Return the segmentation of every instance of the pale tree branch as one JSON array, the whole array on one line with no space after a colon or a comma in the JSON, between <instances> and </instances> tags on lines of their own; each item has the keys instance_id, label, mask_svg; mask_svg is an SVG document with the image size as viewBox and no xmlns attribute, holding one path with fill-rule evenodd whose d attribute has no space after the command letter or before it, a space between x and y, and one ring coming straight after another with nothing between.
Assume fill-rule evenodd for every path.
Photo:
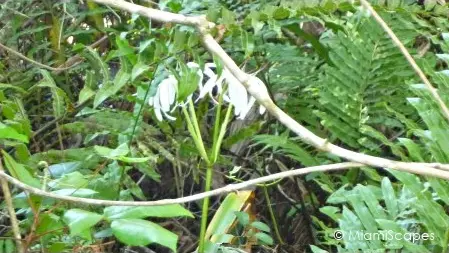
<instances>
[{"instance_id":1,"label":"pale tree branch","mask_svg":"<svg viewBox=\"0 0 449 253\"><path fill-rule=\"evenodd\" d=\"M220 58L226 68L243 84L250 94L274 116L280 122L299 136L302 141L313 146L318 149L346 159L354 162L361 163L375 167L388 168L409 172L417 174L433 176L441 178L449 179L449 172L441 170L443 168L448 171L449 165L443 165L439 164L437 169L434 164L414 163L406 163L368 155L356 152L339 147L316 135L300 124L278 107L273 102L265 86L261 87L253 82L249 82L251 76L241 70L238 66L210 34L209 29L215 25L206 20L204 16L190 17L149 8L130 3L120 0L94 0L95 2L118 8L132 13L136 13L145 17L163 22L170 22L188 25L195 26L201 35L203 45L207 48L210 53Z\"/></svg>"},{"instance_id":2,"label":"pale tree branch","mask_svg":"<svg viewBox=\"0 0 449 253\"><path fill-rule=\"evenodd\" d=\"M4 172L0 170L0 178L5 179L13 185L29 193L45 197L71 202L94 205L109 206L154 206L175 204L179 204L196 201L209 197L237 191L248 188L252 186L285 178L316 172L324 172L341 170L364 166L364 164L347 162L328 165L323 165L297 169L281 172L258 178L245 181L240 183L232 184L209 191L184 197L172 199L166 199L151 201L117 201L96 199L59 195L30 186L10 176Z\"/></svg>"},{"instance_id":3,"label":"pale tree branch","mask_svg":"<svg viewBox=\"0 0 449 253\"><path fill-rule=\"evenodd\" d=\"M155 9L149 8L128 2L120 0L94 0L94 2L117 8L128 12L138 14L150 18L155 21L166 23L174 23L192 26L198 27L202 26L206 26L212 28L215 24L208 22L204 16L195 16L191 17L180 14L177 14L159 10Z\"/></svg>"},{"instance_id":4,"label":"pale tree branch","mask_svg":"<svg viewBox=\"0 0 449 253\"><path fill-rule=\"evenodd\" d=\"M423 82L439 106L442 111L445 117L449 122L449 110L445 103L439 95L436 88L434 88L420 67L419 67L414 59L403 44L388 25L380 16L369 3L365 0L360 0L360 3L369 11L372 16L376 21L383 29L389 36L394 43L400 50L413 69Z\"/></svg>"},{"instance_id":5,"label":"pale tree branch","mask_svg":"<svg viewBox=\"0 0 449 253\"><path fill-rule=\"evenodd\" d=\"M6 178L0 177L0 182L3 193L4 198L9 215L11 226L16 243L17 251L21 253L24 252L24 251L22 244L22 240L20 232L19 224L17 219L10 191L8 184L8 181L4 179ZM5 174L3 167L3 165L1 159L0 160L0 174Z\"/></svg>"}]
</instances>

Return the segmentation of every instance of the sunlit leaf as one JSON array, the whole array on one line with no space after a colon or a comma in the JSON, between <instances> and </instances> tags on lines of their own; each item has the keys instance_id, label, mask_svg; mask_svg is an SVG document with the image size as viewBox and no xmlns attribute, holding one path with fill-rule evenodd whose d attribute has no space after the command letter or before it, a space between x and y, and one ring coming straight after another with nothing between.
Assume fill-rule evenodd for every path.
<instances>
[{"instance_id":1,"label":"sunlit leaf","mask_svg":"<svg viewBox=\"0 0 449 253\"><path fill-rule=\"evenodd\" d=\"M156 243L164 246L169 248L174 252L176 252L178 236L166 229L152 222L140 219L119 219L115 220L111 223L111 227L114 235L122 242L130 246L145 246L152 243Z\"/></svg>"}]
</instances>

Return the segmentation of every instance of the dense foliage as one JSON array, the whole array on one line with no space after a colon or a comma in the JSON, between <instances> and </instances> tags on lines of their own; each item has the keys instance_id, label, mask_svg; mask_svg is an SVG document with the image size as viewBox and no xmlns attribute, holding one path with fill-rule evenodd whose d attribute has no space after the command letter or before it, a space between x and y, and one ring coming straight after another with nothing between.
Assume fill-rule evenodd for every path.
<instances>
[{"instance_id":1,"label":"dense foliage","mask_svg":"<svg viewBox=\"0 0 449 253\"><path fill-rule=\"evenodd\" d=\"M341 162L339 158L306 145L267 113L261 115L257 104L244 114L231 90L217 94L217 87L204 97L196 87L200 77L206 82L206 67L215 62L215 78L227 73L220 61L205 50L194 28L176 24L155 22L140 16L97 4L93 1L5 0L0 5L0 145L3 167L9 174L27 185L60 195L110 200L155 200L187 196L204 191L203 185L215 188L290 169ZM323 252L447 252L449 243L449 184L444 180L366 166L341 172L317 173L280 180L253 188L210 198L205 211L201 201L161 206L98 206L62 201L30 194L10 185L13 203L18 218L22 244L28 252L191 252L197 249L200 235L205 238L205 252ZM276 104L311 131L335 144L358 152L401 161L449 163L449 126L438 106L399 50L375 20L356 1L334 0L164 0L157 1L132 1L144 6L187 15L203 15L219 25L213 31L214 37L239 66L264 82ZM370 3L393 30L449 105L449 8L444 1L374 0ZM3 200L0 215L0 252L18 252L6 204ZM171 74L179 83L174 104L167 112L157 99ZM394 239L357 237L335 238L338 232L349 235L358 231L372 234L388 232L419 237ZM205 74L197 75L198 67Z\"/></svg>"}]
</instances>

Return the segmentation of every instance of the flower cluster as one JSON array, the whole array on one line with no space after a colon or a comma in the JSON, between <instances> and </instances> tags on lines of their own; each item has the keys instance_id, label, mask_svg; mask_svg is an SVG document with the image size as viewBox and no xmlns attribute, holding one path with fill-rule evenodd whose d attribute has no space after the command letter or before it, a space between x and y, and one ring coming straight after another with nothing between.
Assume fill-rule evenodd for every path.
<instances>
[{"instance_id":1,"label":"flower cluster","mask_svg":"<svg viewBox=\"0 0 449 253\"><path fill-rule=\"evenodd\" d=\"M247 114L255 103L255 98L248 94L247 90L245 88L230 72L227 68L224 68L220 76L215 72L216 66L214 63L206 63L202 71L198 63L190 62L186 65L190 70L194 70L199 77L197 85L199 89L199 94L196 102L208 95L216 102L213 95L214 91L215 91L219 94L223 93L223 100L228 103L234 105L234 112L238 119L244 119ZM177 102L178 82L174 75L170 75L160 83L154 97L150 98L149 103L154 108L157 119L161 121L163 120L163 116L170 120L174 120L175 118L169 114L179 106L184 106L184 103ZM255 76L251 76L249 80L254 85L264 87L263 82ZM261 105L259 109L260 114L265 113L265 108ZM206 76L207 81L203 84L203 80ZM187 98L191 100L191 95Z\"/></svg>"}]
</instances>

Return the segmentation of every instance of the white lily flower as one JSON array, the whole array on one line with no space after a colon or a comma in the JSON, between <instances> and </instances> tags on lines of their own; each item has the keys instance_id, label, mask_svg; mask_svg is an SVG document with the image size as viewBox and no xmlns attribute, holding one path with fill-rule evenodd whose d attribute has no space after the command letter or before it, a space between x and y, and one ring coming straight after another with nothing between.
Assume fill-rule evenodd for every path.
<instances>
[{"instance_id":1,"label":"white lily flower","mask_svg":"<svg viewBox=\"0 0 449 253\"><path fill-rule=\"evenodd\" d=\"M212 98L215 103L218 103L215 99L212 93L215 87L217 88L217 92L218 94L222 92L222 81L221 79L218 83L218 77L216 73L211 69L216 67L214 63L206 63L204 69L204 75L205 75L209 78L207 82L206 82L204 86L202 86L202 81L199 86L200 92L200 93L197 99L198 100L203 98L207 93Z\"/></svg>"},{"instance_id":2,"label":"white lily flower","mask_svg":"<svg viewBox=\"0 0 449 253\"><path fill-rule=\"evenodd\" d=\"M206 63L203 72L197 63L190 62L186 64L188 68L196 70L196 72L199 77L198 85L199 89L199 96L195 102L209 94L215 103L219 103L214 99L213 90L216 89L218 94L223 93L223 85L227 83L227 89L225 94L223 94L223 99L234 106L234 113L237 117L239 119L243 120L254 104L256 100L248 93L246 89L225 66L220 77L213 70L217 66L213 63ZM149 104L154 107L156 116L159 121L163 121L163 116L170 120L175 120L176 118L170 115L178 106L184 106L186 103L180 103L176 101L178 90L178 81L174 75L169 75L169 77L163 80L158 87L155 96L149 99ZM264 87L263 83L260 79L253 75L251 75L249 81L253 85ZM265 112L265 108L261 105L259 108L259 113L262 114ZM207 82L203 86L202 82L204 78L204 74L208 78ZM191 94L187 99L191 99Z\"/></svg>"},{"instance_id":3,"label":"white lily flower","mask_svg":"<svg viewBox=\"0 0 449 253\"><path fill-rule=\"evenodd\" d=\"M224 83L228 83L228 88L225 94L223 94L223 97L226 102L231 103L234 107L234 112L238 119L244 119L249 111L255 103L255 98L249 95L246 89L230 72L227 68L224 68L222 74L218 77L216 73L211 69L217 66L213 63L205 63L204 73L209 79L204 86L204 87L200 85L200 94L198 98L199 99L203 98L206 94L210 94L213 99L212 93L213 89L217 88L218 93L222 93L222 87ZM254 85L264 87L263 83L260 79L255 76L251 76L250 81ZM265 108L260 105L259 112L261 114L265 113Z\"/></svg>"},{"instance_id":4,"label":"white lily flower","mask_svg":"<svg viewBox=\"0 0 449 253\"><path fill-rule=\"evenodd\" d=\"M158 87L155 95L149 99L149 104L154 107L156 117L159 121L163 121L163 116L170 120L175 120L176 118L168 114L172 112L179 106L184 106L185 103L179 103L176 101L178 90L178 81L174 75L169 75L167 79L162 80ZM187 67L191 69L197 69L197 75L200 77L198 86L202 83L203 75L199 65L193 62L187 63ZM190 94L189 99L192 98Z\"/></svg>"},{"instance_id":5,"label":"white lily flower","mask_svg":"<svg viewBox=\"0 0 449 253\"><path fill-rule=\"evenodd\" d=\"M161 81L157 89L155 96L149 99L149 103L154 109L156 117L159 121L163 121L163 115L170 120L175 120L176 118L168 114L168 113L172 111L170 107L175 104L176 100L177 89L178 81L173 75L169 75L169 77ZM173 110L177 107L175 106Z\"/></svg>"}]
</instances>

